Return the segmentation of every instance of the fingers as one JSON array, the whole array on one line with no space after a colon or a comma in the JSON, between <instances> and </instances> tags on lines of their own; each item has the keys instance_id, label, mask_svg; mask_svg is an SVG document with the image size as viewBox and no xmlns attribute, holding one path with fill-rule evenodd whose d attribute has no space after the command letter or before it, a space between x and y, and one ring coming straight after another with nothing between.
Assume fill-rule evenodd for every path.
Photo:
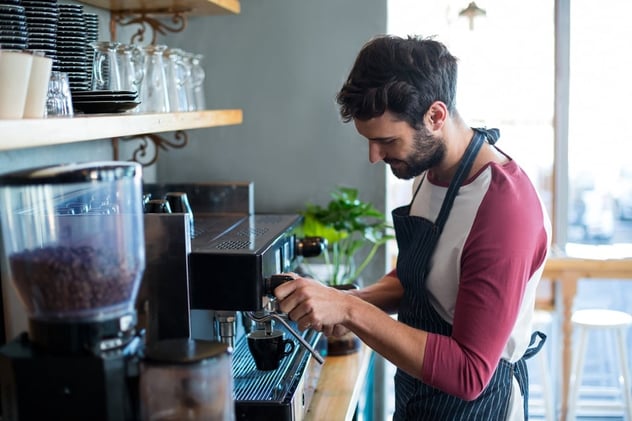
<instances>
[{"instance_id":1,"label":"fingers","mask_svg":"<svg viewBox=\"0 0 632 421\"><path fill-rule=\"evenodd\" d=\"M312 283L308 280L303 278L297 278L293 281L287 282L281 285L273 291L279 302L280 309L291 316L293 320L298 320L302 315L310 312L311 310L305 303L309 300L310 296L308 289Z\"/></svg>"},{"instance_id":2,"label":"fingers","mask_svg":"<svg viewBox=\"0 0 632 421\"><path fill-rule=\"evenodd\" d=\"M281 303L281 310L287 313L291 320L299 321L303 321L306 323L315 324L317 321L314 316L314 309L311 304L311 299L307 298L309 299L303 300L299 300L298 304L294 305L293 303L289 302ZM288 297L287 301L294 301L295 296L293 296L289 298ZM284 304L292 308L287 311L284 308Z\"/></svg>"},{"instance_id":3,"label":"fingers","mask_svg":"<svg viewBox=\"0 0 632 421\"><path fill-rule=\"evenodd\" d=\"M338 324L336 325L335 325L331 336L339 337L349 332L349 329L342 325Z\"/></svg>"},{"instance_id":4,"label":"fingers","mask_svg":"<svg viewBox=\"0 0 632 421\"><path fill-rule=\"evenodd\" d=\"M292 277L293 281L283 283L276 288L273 292L277 299L283 300L294 292L299 285L296 281L300 279L300 276L292 272L284 273L284 275L288 275Z\"/></svg>"},{"instance_id":5,"label":"fingers","mask_svg":"<svg viewBox=\"0 0 632 421\"><path fill-rule=\"evenodd\" d=\"M299 330L303 331L312 328L312 324L308 321L300 323L297 323Z\"/></svg>"},{"instance_id":6,"label":"fingers","mask_svg":"<svg viewBox=\"0 0 632 421\"><path fill-rule=\"evenodd\" d=\"M342 322L344 313L341 309L342 292L329 288L314 280L299 277L295 274L290 274L297 277L293 280L280 285L273 291L277 298L280 310L288 315L290 319L296 322L299 330L311 329L322 332L328 336L339 336L347 332L346 328L337 324Z\"/></svg>"}]
</instances>

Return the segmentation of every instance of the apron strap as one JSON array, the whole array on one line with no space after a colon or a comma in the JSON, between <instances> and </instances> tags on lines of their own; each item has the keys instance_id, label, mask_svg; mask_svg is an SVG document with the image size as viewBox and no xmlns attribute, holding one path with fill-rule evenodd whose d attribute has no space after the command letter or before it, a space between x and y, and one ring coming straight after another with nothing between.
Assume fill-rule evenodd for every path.
<instances>
[{"instance_id":1,"label":"apron strap","mask_svg":"<svg viewBox=\"0 0 632 421\"><path fill-rule=\"evenodd\" d=\"M525 352L523 356L524 359L528 359L531 358L535 355L541 350L543 346L546 341L547 336L543 333L539 331L536 331L532 333L530 342L529 346ZM538 338L540 339L536 346L534 344Z\"/></svg>"},{"instance_id":2,"label":"apron strap","mask_svg":"<svg viewBox=\"0 0 632 421\"><path fill-rule=\"evenodd\" d=\"M514 368L514 374L518 382L521 394L523 398L523 408L525 420L529 418L528 411L529 389L528 371L526 364L526 360L536 355L542 348L546 340L546 335L539 331L532 332L530 343L522 358L513 364ZM535 345L537 338L539 338L539 342Z\"/></svg>"},{"instance_id":3,"label":"apron strap","mask_svg":"<svg viewBox=\"0 0 632 421\"><path fill-rule=\"evenodd\" d=\"M482 145L485 139L484 132L479 129L475 129L473 138L466 149L455 174L449 186L440 211L436 221L435 225L439 232L441 233L446 222L459 189L461 185L465 180Z\"/></svg>"}]
</instances>

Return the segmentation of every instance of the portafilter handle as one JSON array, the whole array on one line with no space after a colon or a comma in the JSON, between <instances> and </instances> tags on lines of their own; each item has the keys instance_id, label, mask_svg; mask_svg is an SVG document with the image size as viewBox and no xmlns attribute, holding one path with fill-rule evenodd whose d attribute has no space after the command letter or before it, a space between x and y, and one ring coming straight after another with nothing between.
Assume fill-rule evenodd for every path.
<instances>
[{"instance_id":1,"label":"portafilter handle","mask_svg":"<svg viewBox=\"0 0 632 421\"><path fill-rule=\"evenodd\" d=\"M287 323L282 316L276 313L272 313L262 316L258 316L253 312L247 312L248 317L254 321L263 323L273 319L279 322L286 327L286 328L314 357L319 364L325 363L323 358L316 350L312 348L310 344Z\"/></svg>"},{"instance_id":2,"label":"portafilter handle","mask_svg":"<svg viewBox=\"0 0 632 421\"><path fill-rule=\"evenodd\" d=\"M289 275L280 274L276 274L264 279L264 293L270 296L274 296L274 291L277 287L286 282L292 281L294 278Z\"/></svg>"}]
</instances>

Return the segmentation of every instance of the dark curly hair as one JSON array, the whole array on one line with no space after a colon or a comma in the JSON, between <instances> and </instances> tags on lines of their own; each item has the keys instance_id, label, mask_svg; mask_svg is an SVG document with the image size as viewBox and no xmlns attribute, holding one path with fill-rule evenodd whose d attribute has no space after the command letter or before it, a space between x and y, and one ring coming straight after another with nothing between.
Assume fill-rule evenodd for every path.
<instances>
[{"instance_id":1,"label":"dark curly hair","mask_svg":"<svg viewBox=\"0 0 632 421\"><path fill-rule=\"evenodd\" d=\"M354 119L365 120L380 116L388 110L401 120L407 122L414 128L419 129L422 124L422 118L434 101L443 101L451 113L455 110L456 83L457 77L457 59L449 53L445 45L432 39L409 36L405 38L389 35L382 35L371 40L363 46L347 79L336 98L343 121L348 122Z\"/></svg>"}]
</instances>

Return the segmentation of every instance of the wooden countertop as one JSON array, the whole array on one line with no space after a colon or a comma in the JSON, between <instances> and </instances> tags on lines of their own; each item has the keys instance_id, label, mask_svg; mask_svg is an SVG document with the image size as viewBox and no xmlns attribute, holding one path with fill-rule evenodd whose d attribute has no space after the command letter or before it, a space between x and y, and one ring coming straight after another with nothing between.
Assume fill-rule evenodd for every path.
<instances>
[{"instance_id":1,"label":"wooden countertop","mask_svg":"<svg viewBox=\"0 0 632 421\"><path fill-rule=\"evenodd\" d=\"M317 385L308 410L305 417L306 421L334 420L339 421L353 419L355 411L361 391L367 379L371 356L373 351L362 343L360 350L356 353L343 356L330 356L326 357Z\"/></svg>"}]
</instances>

